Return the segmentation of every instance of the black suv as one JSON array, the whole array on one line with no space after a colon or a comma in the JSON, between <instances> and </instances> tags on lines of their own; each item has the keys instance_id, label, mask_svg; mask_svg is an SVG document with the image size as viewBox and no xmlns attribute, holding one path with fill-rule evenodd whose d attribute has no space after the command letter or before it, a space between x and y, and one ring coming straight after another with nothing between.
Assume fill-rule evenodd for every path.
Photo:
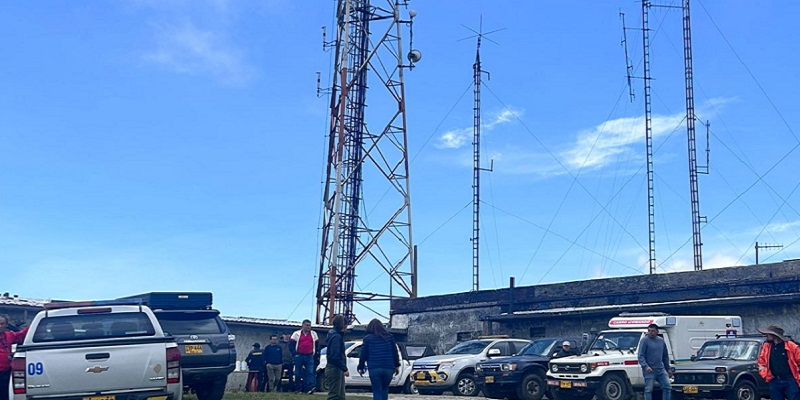
<instances>
[{"instance_id":1,"label":"black suv","mask_svg":"<svg viewBox=\"0 0 800 400\"><path fill-rule=\"evenodd\" d=\"M523 348L514 356L478 363L475 370L476 381L480 386L485 397L496 399L508 398L518 400L539 400L544 396L547 389L546 380L546 374L551 357L558 351L564 341L570 341L572 349L576 349L576 355L580 349L580 341L575 338L562 337L556 338L536 339Z\"/></svg>"},{"instance_id":2,"label":"black suv","mask_svg":"<svg viewBox=\"0 0 800 400\"><path fill-rule=\"evenodd\" d=\"M761 335L755 336L723 337L705 342L697 354L690 363L676 364L674 376L673 391L673 399L678 399L684 397L707 398L720 398L732 400L756 400L769 395L768 385L758 373L757 358L764 341Z\"/></svg>"},{"instance_id":3,"label":"black suv","mask_svg":"<svg viewBox=\"0 0 800 400\"><path fill-rule=\"evenodd\" d=\"M181 353L182 379L185 391L194 391L199 400L222 400L228 376L235 368L236 359L235 338L219 315L219 311L212 309L212 293L204 292L155 292L126 297L126 299L138 299L153 310L164 331L175 338Z\"/></svg>"}]
</instances>

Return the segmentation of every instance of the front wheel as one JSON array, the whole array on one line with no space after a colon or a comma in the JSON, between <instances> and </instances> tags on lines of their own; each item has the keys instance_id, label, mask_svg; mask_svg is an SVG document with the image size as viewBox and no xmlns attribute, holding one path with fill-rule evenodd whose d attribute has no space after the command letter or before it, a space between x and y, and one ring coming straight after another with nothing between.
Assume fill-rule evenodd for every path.
<instances>
[{"instance_id":1,"label":"front wheel","mask_svg":"<svg viewBox=\"0 0 800 400\"><path fill-rule=\"evenodd\" d=\"M518 397L522 400L540 400L544 395L546 384L543 378L539 375L535 373L532 373L525 376L517 390Z\"/></svg>"},{"instance_id":2,"label":"front wheel","mask_svg":"<svg viewBox=\"0 0 800 400\"><path fill-rule=\"evenodd\" d=\"M461 373L458 377L454 386L452 390L454 395L459 396L475 396L479 393L479 389L471 373Z\"/></svg>"},{"instance_id":3,"label":"front wheel","mask_svg":"<svg viewBox=\"0 0 800 400\"><path fill-rule=\"evenodd\" d=\"M597 396L599 400L627 400L629 396L627 382L621 376L614 374L606 375L601 381Z\"/></svg>"},{"instance_id":4,"label":"front wheel","mask_svg":"<svg viewBox=\"0 0 800 400\"><path fill-rule=\"evenodd\" d=\"M757 390L755 386L751 381L741 380L735 384L732 392L729 393L728 398L730 400L758 400Z\"/></svg>"},{"instance_id":5,"label":"front wheel","mask_svg":"<svg viewBox=\"0 0 800 400\"><path fill-rule=\"evenodd\" d=\"M419 394L419 392L416 386L413 382L410 377L407 377L404 384L402 388L402 393L405 394Z\"/></svg>"}]
</instances>

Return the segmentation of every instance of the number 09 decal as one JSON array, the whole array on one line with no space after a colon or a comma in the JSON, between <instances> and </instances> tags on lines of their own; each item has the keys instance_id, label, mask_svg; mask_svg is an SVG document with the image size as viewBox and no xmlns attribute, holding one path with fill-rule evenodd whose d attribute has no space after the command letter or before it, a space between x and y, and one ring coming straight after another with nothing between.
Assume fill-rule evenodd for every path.
<instances>
[{"instance_id":1,"label":"number 09 decal","mask_svg":"<svg viewBox=\"0 0 800 400\"><path fill-rule=\"evenodd\" d=\"M30 375L42 375L43 373L43 365L40 361L36 363L29 363L27 367L27 374Z\"/></svg>"}]
</instances>

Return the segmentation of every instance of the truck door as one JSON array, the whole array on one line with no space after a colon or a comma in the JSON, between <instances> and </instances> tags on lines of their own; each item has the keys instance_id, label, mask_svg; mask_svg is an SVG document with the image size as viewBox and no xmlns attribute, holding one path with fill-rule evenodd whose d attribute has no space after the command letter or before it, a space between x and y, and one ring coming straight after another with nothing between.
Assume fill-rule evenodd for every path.
<instances>
[{"instance_id":1,"label":"truck door","mask_svg":"<svg viewBox=\"0 0 800 400\"><path fill-rule=\"evenodd\" d=\"M675 363L675 356L672 347L672 343L669 336L667 332L660 332L659 334L664 340L667 349L668 355L670 361L670 365L664 367L668 368L673 367Z\"/></svg>"}]
</instances>

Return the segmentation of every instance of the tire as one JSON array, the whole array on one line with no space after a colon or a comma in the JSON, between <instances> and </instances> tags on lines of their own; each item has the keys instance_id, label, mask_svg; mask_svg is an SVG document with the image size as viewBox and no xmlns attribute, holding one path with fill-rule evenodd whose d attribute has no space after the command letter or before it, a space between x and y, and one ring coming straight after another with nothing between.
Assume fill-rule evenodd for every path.
<instances>
[{"instance_id":1,"label":"tire","mask_svg":"<svg viewBox=\"0 0 800 400\"><path fill-rule=\"evenodd\" d=\"M541 400L546 390L546 383L540 375L534 372L524 376L520 385L517 389L517 397L521 400Z\"/></svg>"},{"instance_id":2,"label":"tire","mask_svg":"<svg viewBox=\"0 0 800 400\"><path fill-rule=\"evenodd\" d=\"M733 390L728 394L728 400L759 400L760 396L758 394L756 387L752 382L745 380L739 380L734 386Z\"/></svg>"},{"instance_id":3,"label":"tire","mask_svg":"<svg viewBox=\"0 0 800 400\"><path fill-rule=\"evenodd\" d=\"M329 390L328 384L325 378L325 376L324 369L317 373L316 380L316 390L320 392L328 392Z\"/></svg>"},{"instance_id":4,"label":"tire","mask_svg":"<svg viewBox=\"0 0 800 400\"><path fill-rule=\"evenodd\" d=\"M405 394L419 394L419 391L416 386L413 382L410 377L408 377L407 377L404 384L402 388L402 393Z\"/></svg>"},{"instance_id":5,"label":"tire","mask_svg":"<svg viewBox=\"0 0 800 400\"><path fill-rule=\"evenodd\" d=\"M628 384L624 378L615 374L608 374L601 380L600 385L596 394L598 400L627 400L630 396L628 388Z\"/></svg>"},{"instance_id":6,"label":"tire","mask_svg":"<svg viewBox=\"0 0 800 400\"><path fill-rule=\"evenodd\" d=\"M210 382L204 385L196 387L194 389L197 396L198 400L222 400L227 382L227 375L222 377L218 377L214 379Z\"/></svg>"},{"instance_id":7,"label":"tire","mask_svg":"<svg viewBox=\"0 0 800 400\"><path fill-rule=\"evenodd\" d=\"M452 389L453 394L457 396L469 396L467 397L477 396L480 391L478 386L472 374L470 373L461 373L457 378L456 382Z\"/></svg>"}]
</instances>

